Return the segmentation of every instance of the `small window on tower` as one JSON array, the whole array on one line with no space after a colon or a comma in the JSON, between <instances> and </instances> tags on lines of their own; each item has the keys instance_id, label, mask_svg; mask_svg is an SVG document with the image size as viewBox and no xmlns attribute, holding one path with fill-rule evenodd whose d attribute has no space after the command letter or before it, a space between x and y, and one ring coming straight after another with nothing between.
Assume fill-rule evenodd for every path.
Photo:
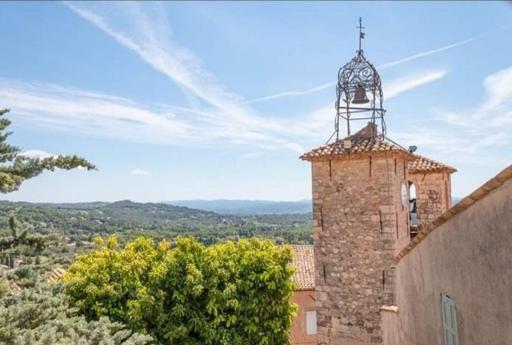
<instances>
[{"instance_id":1,"label":"small window on tower","mask_svg":"<svg viewBox=\"0 0 512 345\"><path fill-rule=\"evenodd\" d=\"M317 316L316 311L307 311L306 314L306 335L316 335L317 333Z\"/></svg>"},{"instance_id":2,"label":"small window on tower","mask_svg":"<svg viewBox=\"0 0 512 345\"><path fill-rule=\"evenodd\" d=\"M415 237L417 233L418 229L417 208L417 204L416 189L415 185L411 182L409 182L409 217L410 231L410 235L411 239Z\"/></svg>"}]
</instances>

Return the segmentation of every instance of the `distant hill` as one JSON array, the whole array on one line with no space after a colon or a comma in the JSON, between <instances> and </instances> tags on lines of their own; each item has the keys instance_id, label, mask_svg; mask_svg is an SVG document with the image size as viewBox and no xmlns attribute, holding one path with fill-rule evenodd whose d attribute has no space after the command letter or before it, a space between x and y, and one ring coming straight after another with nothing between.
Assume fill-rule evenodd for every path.
<instances>
[{"instance_id":1,"label":"distant hill","mask_svg":"<svg viewBox=\"0 0 512 345\"><path fill-rule=\"evenodd\" d=\"M193 235L203 242L212 243L222 240L244 237L260 236L274 239L281 243L311 243L312 239L311 226L311 213L249 214L244 215L224 214L181 206L176 206L163 203L139 203L125 200L116 202L62 203L35 203L0 201L0 233L8 234L8 218L10 213L16 210L20 220L34 226L35 230L41 233L61 233L86 237L95 234L117 233L124 236L134 236L142 234L150 235L159 238L173 238L179 235ZM264 213L273 213L268 208ZM286 209L281 206L281 212Z\"/></svg>"},{"instance_id":2,"label":"distant hill","mask_svg":"<svg viewBox=\"0 0 512 345\"><path fill-rule=\"evenodd\" d=\"M293 201L278 201L256 200L226 200L221 199L217 200L182 200L166 202L167 204L186 207L208 211L211 211L222 214L239 215L251 215L274 214L286 214L309 213L311 212L312 203L311 200Z\"/></svg>"}]
</instances>

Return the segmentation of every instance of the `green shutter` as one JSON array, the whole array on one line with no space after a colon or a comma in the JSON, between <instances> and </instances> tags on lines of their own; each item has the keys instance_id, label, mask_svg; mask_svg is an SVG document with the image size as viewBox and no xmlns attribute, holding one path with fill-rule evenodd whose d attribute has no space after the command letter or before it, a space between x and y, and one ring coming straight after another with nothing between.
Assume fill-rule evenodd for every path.
<instances>
[{"instance_id":1,"label":"green shutter","mask_svg":"<svg viewBox=\"0 0 512 345\"><path fill-rule=\"evenodd\" d=\"M459 345L457 329L457 324L456 305L454 300L448 296L443 294L441 299L442 309L443 327L444 337L444 345Z\"/></svg>"}]
</instances>

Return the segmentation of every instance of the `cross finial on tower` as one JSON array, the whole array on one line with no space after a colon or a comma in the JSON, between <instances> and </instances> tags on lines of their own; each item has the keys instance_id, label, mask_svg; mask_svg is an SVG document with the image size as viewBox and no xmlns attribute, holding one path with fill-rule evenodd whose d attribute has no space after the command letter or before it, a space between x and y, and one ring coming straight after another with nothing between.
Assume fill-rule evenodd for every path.
<instances>
[{"instance_id":1,"label":"cross finial on tower","mask_svg":"<svg viewBox=\"0 0 512 345\"><path fill-rule=\"evenodd\" d=\"M358 53L361 54L362 52L362 39L366 38L365 37L365 33L362 31L365 27L362 26L362 19L363 18L359 17L359 26L357 27L355 27L359 29L359 48Z\"/></svg>"}]
</instances>

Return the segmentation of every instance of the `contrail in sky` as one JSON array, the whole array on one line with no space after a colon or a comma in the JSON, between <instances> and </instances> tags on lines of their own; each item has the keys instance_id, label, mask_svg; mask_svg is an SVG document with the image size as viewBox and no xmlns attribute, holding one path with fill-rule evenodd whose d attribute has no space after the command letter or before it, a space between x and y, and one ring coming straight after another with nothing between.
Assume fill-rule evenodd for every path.
<instances>
[{"instance_id":1,"label":"contrail in sky","mask_svg":"<svg viewBox=\"0 0 512 345\"><path fill-rule=\"evenodd\" d=\"M423 57L432 55L441 52L460 46L464 45L473 41L480 37L481 35L474 36L475 37L461 41L439 48L424 52L419 53L391 62L380 65L378 68L383 69L401 64L407 62Z\"/></svg>"},{"instance_id":2,"label":"contrail in sky","mask_svg":"<svg viewBox=\"0 0 512 345\"><path fill-rule=\"evenodd\" d=\"M379 69L383 69L394 66L424 57L436 54L456 47L464 45L473 41L486 34L480 34L468 39L457 42L435 49L419 53L394 61L383 64L376 67ZM296 91L289 91L267 96L257 98L247 101L246 104L275 99L283 97L292 96L303 95L312 93L333 87L338 81L331 81L306 90Z\"/></svg>"},{"instance_id":3,"label":"contrail in sky","mask_svg":"<svg viewBox=\"0 0 512 345\"><path fill-rule=\"evenodd\" d=\"M335 80L334 82L330 82L323 84L320 85L307 90L299 91L291 91L279 93L272 95L267 96L254 99L245 102L245 104L253 103L261 101L274 99L289 96L294 96L307 94L312 93L329 88L336 84Z\"/></svg>"}]
</instances>

